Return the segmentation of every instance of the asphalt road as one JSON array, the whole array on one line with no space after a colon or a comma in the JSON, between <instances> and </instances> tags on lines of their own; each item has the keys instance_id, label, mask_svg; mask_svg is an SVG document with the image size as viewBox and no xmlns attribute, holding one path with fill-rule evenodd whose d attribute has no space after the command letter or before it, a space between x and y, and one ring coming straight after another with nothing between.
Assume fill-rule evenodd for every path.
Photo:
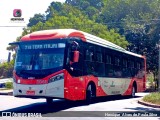
<instances>
[{"instance_id":1,"label":"asphalt road","mask_svg":"<svg viewBox=\"0 0 160 120\"><path fill-rule=\"evenodd\" d=\"M138 104L137 101L147 94L148 93L136 93L136 98L132 98L117 96L99 98L89 105L86 105L84 101L73 102L69 101L61 100L54 100L53 104L49 105L46 104L45 99L38 99L20 98L16 98L12 96L8 96L2 95L0 97L0 110L1 112L22 113L41 113L42 117L43 115L45 117L31 118L26 118L29 119L46 120L57 119L57 118L62 120L71 119L69 120L75 119L79 120L82 119L89 120L93 119L97 120L101 119L110 120L114 119L119 120L129 119L140 120L138 119L147 120L152 120L150 119L156 120L160 120L160 117L131 117L132 116L134 112L136 115L140 114L140 116L150 115L148 113L144 114L148 111L153 111L153 112L152 116L154 116L158 113L160 113L160 109L153 108ZM124 113L127 113L123 115L126 117L110 117L113 116L117 116ZM5 117L1 117L0 119L4 120L8 120L10 118ZM15 116L14 120L19 119L26 119L25 117L21 118L16 118Z\"/></svg>"}]
</instances>

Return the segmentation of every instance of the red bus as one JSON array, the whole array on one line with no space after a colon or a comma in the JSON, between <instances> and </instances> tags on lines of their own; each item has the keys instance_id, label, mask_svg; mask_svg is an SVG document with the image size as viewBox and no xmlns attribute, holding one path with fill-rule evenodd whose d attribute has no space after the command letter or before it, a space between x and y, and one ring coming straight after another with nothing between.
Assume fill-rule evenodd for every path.
<instances>
[{"instance_id":1,"label":"red bus","mask_svg":"<svg viewBox=\"0 0 160 120\"><path fill-rule=\"evenodd\" d=\"M14 85L14 96L18 97L41 98L46 98L47 102L51 103L53 99L57 98L60 99L64 99L76 101L77 100L90 100L95 97L113 95L129 95L134 97L136 92L141 92L145 90L146 86L146 60L144 56L133 53L126 50L110 42L95 36L82 31L71 29L56 29L52 30L46 30L34 32L30 34L23 36L19 42L10 43L10 45L17 45L17 51L15 65L13 73Z\"/></svg>"}]
</instances>

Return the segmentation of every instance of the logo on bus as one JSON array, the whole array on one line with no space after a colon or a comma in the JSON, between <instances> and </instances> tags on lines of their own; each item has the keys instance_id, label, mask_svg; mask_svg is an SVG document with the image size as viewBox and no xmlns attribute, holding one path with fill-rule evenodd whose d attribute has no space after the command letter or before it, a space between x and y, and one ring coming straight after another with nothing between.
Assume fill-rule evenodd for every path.
<instances>
[{"instance_id":1,"label":"logo on bus","mask_svg":"<svg viewBox=\"0 0 160 120\"><path fill-rule=\"evenodd\" d=\"M110 86L111 87L115 87L114 82L113 80L112 83Z\"/></svg>"}]
</instances>

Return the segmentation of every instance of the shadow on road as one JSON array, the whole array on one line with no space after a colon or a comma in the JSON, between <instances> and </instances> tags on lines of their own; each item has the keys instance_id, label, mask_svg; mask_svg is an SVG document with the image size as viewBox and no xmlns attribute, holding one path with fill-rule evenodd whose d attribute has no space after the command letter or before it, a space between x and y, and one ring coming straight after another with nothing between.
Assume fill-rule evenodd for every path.
<instances>
[{"instance_id":1,"label":"shadow on road","mask_svg":"<svg viewBox=\"0 0 160 120\"><path fill-rule=\"evenodd\" d=\"M134 117L159 117L160 116L160 114L159 109L150 108L142 107L136 107L132 108L123 108L128 110L125 112L119 112L122 116L127 117L133 116ZM159 119L160 119L160 118L157 118Z\"/></svg>"},{"instance_id":2,"label":"shadow on road","mask_svg":"<svg viewBox=\"0 0 160 120\"><path fill-rule=\"evenodd\" d=\"M155 111L157 109L152 108L140 107L136 107L134 108L126 108L124 109L131 110L144 111ZM157 110L159 111L158 108Z\"/></svg>"},{"instance_id":3,"label":"shadow on road","mask_svg":"<svg viewBox=\"0 0 160 120\"><path fill-rule=\"evenodd\" d=\"M39 113L44 114L57 112L59 111L68 109L74 107L82 106L86 106L87 104L86 105L85 101L74 101L60 100L56 100L51 104L49 105L45 102L40 102L27 105L16 108L10 109L3 111L1 112L9 112L26 113ZM126 97L122 96L108 96L106 97L100 97L95 99L91 104L95 104L101 102L114 101L118 100L129 99L129 98L125 96Z\"/></svg>"}]
</instances>

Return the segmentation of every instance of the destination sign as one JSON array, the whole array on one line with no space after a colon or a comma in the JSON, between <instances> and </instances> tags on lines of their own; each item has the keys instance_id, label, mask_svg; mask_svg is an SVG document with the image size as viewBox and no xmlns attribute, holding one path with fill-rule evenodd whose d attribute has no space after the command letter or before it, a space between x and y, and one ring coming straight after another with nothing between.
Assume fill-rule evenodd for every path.
<instances>
[{"instance_id":1,"label":"destination sign","mask_svg":"<svg viewBox=\"0 0 160 120\"><path fill-rule=\"evenodd\" d=\"M56 43L58 44L53 43L50 43L46 44L30 44L20 45L20 48L23 49L28 50L41 49L47 49L60 48L64 48L65 46L65 44L63 43Z\"/></svg>"}]
</instances>

